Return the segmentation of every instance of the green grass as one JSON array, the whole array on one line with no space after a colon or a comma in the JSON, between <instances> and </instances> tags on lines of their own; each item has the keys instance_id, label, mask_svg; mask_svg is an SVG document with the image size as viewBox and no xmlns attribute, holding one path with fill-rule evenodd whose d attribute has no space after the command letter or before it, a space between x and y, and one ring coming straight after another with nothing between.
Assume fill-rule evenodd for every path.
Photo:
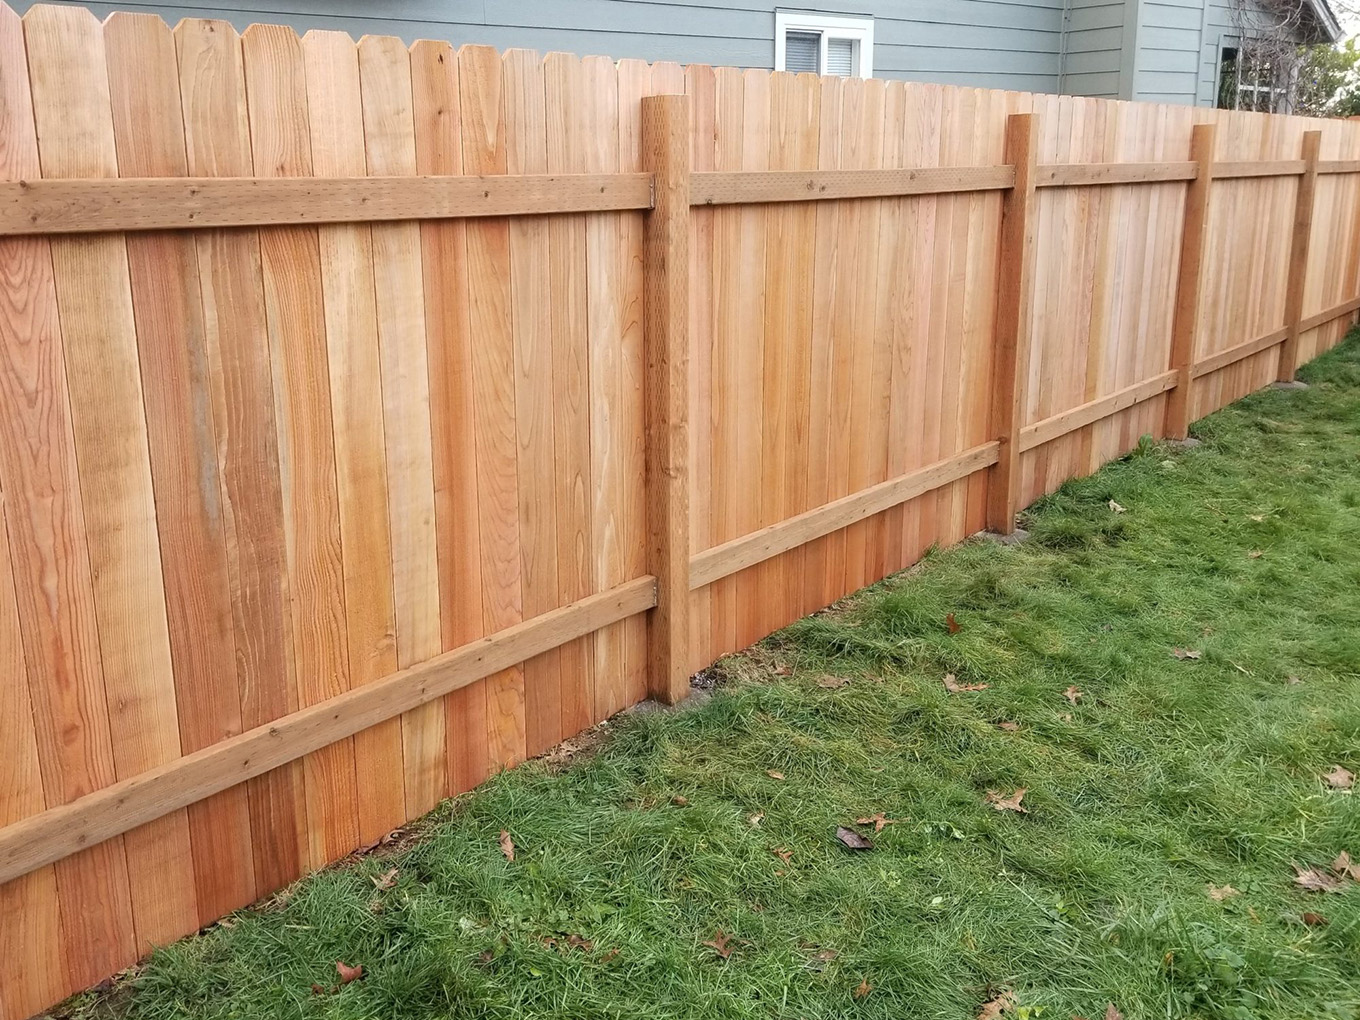
<instances>
[{"instance_id":1,"label":"green grass","mask_svg":"<svg viewBox=\"0 0 1360 1020\"><path fill-rule=\"evenodd\" d=\"M1304 369L1308 392L1261 392L1197 424L1201 448L1179 452L1152 443L1089 479L1075 481L1027 512L1032 541L1014 548L970 541L796 625L719 667L730 681L703 707L618 721L601 750L564 769L531 762L439 812L417 844L309 878L272 904L164 950L111 994L69 1006L78 1017L286 1017L971 1018L1003 988L1014 989L1017 1017L1101 1017L1111 1001L1128 1017L1335 1018L1360 1016L1360 886L1331 896L1296 890L1291 865L1325 865L1345 848L1360 857L1358 801L1319 779L1336 763L1360 773L1360 347L1355 340ZM869 852L850 852L835 842L835 828L880 810L892 819ZM1027 816L993 811L984 796L1026 787ZM336 959L365 967L364 979L315 995L311 985L334 986ZM940 683L946 670L986 690L948 695ZM721 930L734 941L727 961L706 944ZM513 863L498 852L502 828L519 847ZM1221 903L1208 896L1209 884L1241 890ZM380 891L371 879L395 867L395 885ZM852 679L837 689L817 685L827 674Z\"/></svg>"}]
</instances>

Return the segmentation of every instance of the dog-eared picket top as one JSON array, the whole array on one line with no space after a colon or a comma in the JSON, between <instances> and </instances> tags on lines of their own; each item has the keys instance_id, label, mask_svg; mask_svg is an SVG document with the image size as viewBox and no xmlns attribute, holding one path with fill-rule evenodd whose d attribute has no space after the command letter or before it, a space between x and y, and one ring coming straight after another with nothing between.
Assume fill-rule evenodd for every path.
<instances>
[{"instance_id":1,"label":"dog-eared picket top","mask_svg":"<svg viewBox=\"0 0 1360 1020\"><path fill-rule=\"evenodd\" d=\"M1005 532L1030 500L1128 450L1143 433L1183 438L1190 423L1338 342L1360 304L1360 129L1354 123L886 82L529 53L253 26L116 14L102 25L78 8L0 9L0 472L6 541L0 545L0 744L0 1017L22 1017L393 829L451 795L647 696L679 701L694 669L984 526Z\"/></svg>"}]
</instances>

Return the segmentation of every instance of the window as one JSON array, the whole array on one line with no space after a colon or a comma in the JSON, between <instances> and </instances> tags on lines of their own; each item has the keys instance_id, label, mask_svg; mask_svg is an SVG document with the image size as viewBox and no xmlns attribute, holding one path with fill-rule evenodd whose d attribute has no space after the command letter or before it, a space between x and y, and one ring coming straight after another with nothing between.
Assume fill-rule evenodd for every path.
<instances>
[{"instance_id":1,"label":"window","mask_svg":"<svg viewBox=\"0 0 1360 1020\"><path fill-rule=\"evenodd\" d=\"M776 70L865 78L872 77L873 18L823 14L803 11L776 10Z\"/></svg>"}]
</instances>

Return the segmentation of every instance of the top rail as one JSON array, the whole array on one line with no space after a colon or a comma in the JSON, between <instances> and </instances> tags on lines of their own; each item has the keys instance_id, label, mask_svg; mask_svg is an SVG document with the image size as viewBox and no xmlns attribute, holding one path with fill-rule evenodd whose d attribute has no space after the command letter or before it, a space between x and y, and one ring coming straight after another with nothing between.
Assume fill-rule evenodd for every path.
<instances>
[{"instance_id":1,"label":"top rail","mask_svg":"<svg viewBox=\"0 0 1360 1020\"><path fill-rule=\"evenodd\" d=\"M0 237L7 236L421 220L640 210L653 208L653 176L647 173L375 177L40 179L0 182ZM701 172L692 174L691 206L775 203L1010 190L1016 179L1013 165L996 165L812 171ZM1045 164L1036 167L1036 188L1076 187L1192 181L1197 165L1189 161L1154 162ZM1216 162L1214 180L1303 175L1303 160ZM1360 160L1318 161L1319 174L1360 173Z\"/></svg>"},{"instance_id":2,"label":"top rail","mask_svg":"<svg viewBox=\"0 0 1360 1020\"><path fill-rule=\"evenodd\" d=\"M695 206L770 203L953 193L1008 189L1014 186L1015 174L1013 165L1004 164L988 166L964 166L853 170L719 172L692 173L690 204Z\"/></svg>"},{"instance_id":3,"label":"top rail","mask_svg":"<svg viewBox=\"0 0 1360 1020\"><path fill-rule=\"evenodd\" d=\"M652 175L643 173L619 174L444 176L319 178L128 178L35 180L0 183L0 236L388 221L650 209L652 205Z\"/></svg>"}]
</instances>

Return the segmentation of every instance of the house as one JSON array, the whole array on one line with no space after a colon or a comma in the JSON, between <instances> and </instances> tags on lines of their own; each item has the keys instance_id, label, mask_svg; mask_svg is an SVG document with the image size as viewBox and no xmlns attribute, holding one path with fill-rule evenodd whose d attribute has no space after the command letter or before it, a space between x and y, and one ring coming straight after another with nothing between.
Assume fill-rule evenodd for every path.
<instances>
[{"instance_id":1,"label":"house","mask_svg":"<svg viewBox=\"0 0 1360 1020\"><path fill-rule=\"evenodd\" d=\"M180 0L174 3L86 3L101 17L115 9L152 11L173 22L184 16L229 17L240 28L253 21L286 22L300 31L318 28L422 38L634 58L878 76L1016 90L1215 106L1226 79L1229 101L1242 89L1262 91L1260 68L1244 78L1237 56L1257 38L1271 37L1286 44L1336 42L1342 32L1326 0L814 0L817 10L785 8L775 0L372 0ZM1250 106L1280 105L1261 102L1253 92ZM19 0L20 12L32 4Z\"/></svg>"}]
</instances>

